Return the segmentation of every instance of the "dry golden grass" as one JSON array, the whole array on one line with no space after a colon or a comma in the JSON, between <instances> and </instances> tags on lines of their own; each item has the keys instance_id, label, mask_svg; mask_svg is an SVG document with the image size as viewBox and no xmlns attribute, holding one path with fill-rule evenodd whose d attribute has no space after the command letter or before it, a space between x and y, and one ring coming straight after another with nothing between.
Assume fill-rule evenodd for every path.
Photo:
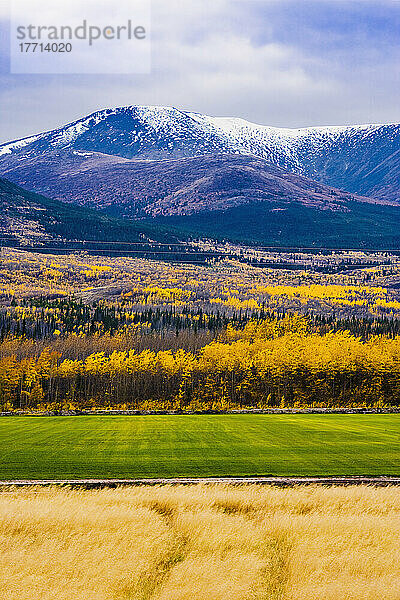
<instances>
[{"instance_id":1,"label":"dry golden grass","mask_svg":"<svg viewBox=\"0 0 400 600\"><path fill-rule=\"evenodd\" d=\"M307 487L292 489L216 486L136 488L96 491L76 491L57 489L38 489L0 492L0 600L311 600L400 600L400 490L396 488L376 489L365 487L333 488Z\"/></svg>"}]
</instances>

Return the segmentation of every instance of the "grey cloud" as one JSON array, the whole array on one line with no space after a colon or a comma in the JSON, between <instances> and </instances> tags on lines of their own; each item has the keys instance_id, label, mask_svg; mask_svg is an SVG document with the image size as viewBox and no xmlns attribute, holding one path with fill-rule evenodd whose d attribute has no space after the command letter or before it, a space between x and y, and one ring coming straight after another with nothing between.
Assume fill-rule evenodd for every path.
<instances>
[{"instance_id":1,"label":"grey cloud","mask_svg":"<svg viewBox=\"0 0 400 600\"><path fill-rule=\"evenodd\" d=\"M399 40L392 37L392 29L385 35L386 20L382 18L382 2L379 9L379 43L365 44L365 29L351 28L335 31L333 24L329 29L329 42L325 46L321 17L321 9L341 11L340 2L327 0L318 3L318 15L315 2L300 0L295 4L305 6L301 22L296 21L292 2L276 2L235 0L154 0L153 71L150 76L11 76L3 71L0 75L1 139L5 141L52 128L101 108L133 104L173 105L183 109L216 115L239 116L259 123L290 127L311 125L395 121L400 120L398 97L400 89ZM346 2L346 11L351 11L351 3ZM337 12L337 23L344 22ZM368 19L374 14L371 5Z\"/></svg>"}]
</instances>

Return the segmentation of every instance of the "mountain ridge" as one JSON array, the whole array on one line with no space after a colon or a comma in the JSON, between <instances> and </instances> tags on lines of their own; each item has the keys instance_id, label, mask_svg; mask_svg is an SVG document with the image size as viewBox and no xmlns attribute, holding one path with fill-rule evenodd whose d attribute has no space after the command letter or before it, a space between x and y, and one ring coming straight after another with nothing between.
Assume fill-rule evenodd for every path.
<instances>
[{"instance_id":1,"label":"mountain ridge","mask_svg":"<svg viewBox=\"0 0 400 600\"><path fill-rule=\"evenodd\" d=\"M140 160L164 160L206 155L233 154L246 155L264 159L291 172L346 191L394 204L400 204L400 123L312 127L293 129L257 125L239 118L211 117L199 113L183 111L173 107L132 106L102 110L50 131L0 145L0 174L22 185L30 186L29 177L19 181L15 172L21 163L39 155L45 160L48 153L54 151L98 152L107 155Z\"/></svg>"},{"instance_id":2,"label":"mountain ridge","mask_svg":"<svg viewBox=\"0 0 400 600\"><path fill-rule=\"evenodd\" d=\"M189 237L208 236L252 243L295 245L332 245L398 247L400 242L397 232L400 222L400 124L316 127L289 129L255 125L241 119L208 116L167 107L130 106L100 111L57 129L0 146L0 175L27 189L64 202L65 211L73 204L108 212L109 225L117 235L140 235L139 225L152 230L152 223L162 231ZM93 209L90 217L96 222Z\"/></svg>"},{"instance_id":3,"label":"mountain ridge","mask_svg":"<svg viewBox=\"0 0 400 600\"><path fill-rule=\"evenodd\" d=\"M0 144L0 156L8 153L15 149L19 149L31 142L33 142L50 134L55 134L70 129L71 133L74 128L78 131L80 127L83 127L92 120L98 123L105 118L123 111L127 111L136 109L159 112L160 111L175 112L192 117L196 121L200 123L205 120L218 124L222 128L223 123L248 127L263 130L269 130L272 132L286 134L287 138L294 138L303 136L314 133L341 133L350 130L362 130L369 131L385 127L396 127L400 126L399 122L375 123L365 123L345 125L323 125L286 128L287 127L272 126L254 122L238 117L230 117L212 116L192 111L185 111L173 106L161 105L128 105L114 108L106 108L95 111L86 116L75 120L67 124L56 127L45 131L39 134L31 135L16 139Z\"/></svg>"}]
</instances>

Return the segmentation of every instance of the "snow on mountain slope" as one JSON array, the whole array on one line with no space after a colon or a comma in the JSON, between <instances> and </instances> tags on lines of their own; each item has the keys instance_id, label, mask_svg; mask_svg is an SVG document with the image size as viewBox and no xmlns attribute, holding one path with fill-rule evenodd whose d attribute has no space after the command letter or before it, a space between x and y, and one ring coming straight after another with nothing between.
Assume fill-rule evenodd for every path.
<instances>
[{"instance_id":1,"label":"snow on mountain slope","mask_svg":"<svg viewBox=\"0 0 400 600\"><path fill-rule=\"evenodd\" d=\"M400 203L400 124L315 127L296 129L279 128L253 124L238 118L211 117L170 107L142 106L131 106L103 110L58 129L0 146L0 173L16 182L30 187L29 162L32 158L42 157L44 161L49 152L59 152L62 167L62 154L67 151L86 153L95 152L128 159L157 160L175 159L205 155L232 154L248 155L265 159L273 164L323 183L355 193L394 203ZM25 164L24 181L18 180L18 172L21 164Z\"/></svg>"},{"instance_id":2,"label":"snow on mountain slope","mask_svg":"<svg viewBox=\"0 0 400 600\"><path fill-rule=\"evenodd\" d=\"M362 185L362 179L381 166L383 160L390 160L400 149L400 124L372 124L352 126L337 126L315 127L293 129L272 127L253 124L241 119L209 117L192 113L193 118L210 130L224 137L232 150L262 157L277 165L320 181L346 189L353 192L368 194L370 187ZM363 164L368 164L365 174L362 170ZM351 182L345 180L351 178Z\"/></svg>"},{"instance_id":3,"label":"snow on mountain slope","mask_svg":"<svg viewBox=\"0 0 400 600\"><path fill-rule=\"evenodd\" d=\"M341 137L366 136L386 126L382 125L336 126L291 129L258 125L239 118L219 117L212 117L196 113L180 111L172 107L144 106L132 106L121 108L103 110L55 130L16 141L0 146L0 156L18 151L22 149L28 150L32 145L40 150L45 141L52 149L58 148L62 149L72 147L87 137L87 133L98 128L102 124L109 128L108 140L114 142L117 147L122 132L127 133L132 143L143 141L142 146L153 145L155 138L172 151L178 141L184 139L184 134L191 134L187 142L192 138L205 141L201 146L206 150L211 138L215 142L216 150L219 145L225 150L253 155L271 160L281 165L297 163L298 169L303 169L298 154L306 147L310 147L316 152ZM143 133L143 128L152 134L147 140ZM125 154L129 152L128 148L120 150ZM137 148L139 155L142 148Z\"/></svg>"},{"instance_id":4,"label":"snow on mountain slope","mask_svg":"<svg viewBox=\"0 0 400 600\"><path fill-rule=\"evenodd\" d=\"M131 158L139 156L145 159L161 159L172 155L181 156L199 155L228 149L223 139L219 139L211 130L207 132L201 125L185 113L170 107L133 107L103 110L58 129L25 139L16 141L0 146L0 157L10 155L22 157L26 155L43 154L50 150L80 149Z\"/></svg>"},{"instance_id":5,"label":"snow on mountain slope","mask_svg":"<svg viewBox=\"0 0 400 600\"><path fill-rule=\"evenodd\" d=\"M272 127L254 124L239 118L219 117L209 117L191 112L192 117L204 126L218 133L225 138L233 149L240 153L244 152L261 156L281 166L290 166L301 171L302 167L298 154L299 148L304 144L305 140L317 150L330 139L334 139L339 134L347 130L347 127L333 127L293 129Z\"/></svg>"}]
</instances>

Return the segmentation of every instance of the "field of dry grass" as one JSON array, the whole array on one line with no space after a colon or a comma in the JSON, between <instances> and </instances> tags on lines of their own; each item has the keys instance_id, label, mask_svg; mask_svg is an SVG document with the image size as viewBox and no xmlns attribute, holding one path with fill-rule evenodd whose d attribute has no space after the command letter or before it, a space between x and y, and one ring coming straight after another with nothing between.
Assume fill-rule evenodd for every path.
<instances>
[{"instance_id":1,"label":"field of dry grass","mask_svg":"<svg viewBox=\"0 0 400 600\"><path fill-rule=\"evenodd\" d=\"M396 488L375 489L366 487L328 488L309 487L286 489L259 487L216 486L152 487L94 491L76 491L57 489L38 489L0 492L0 587L2 600L333 600L398 600L400 596L400 490Z\"/></svg>"}]
</instances>

